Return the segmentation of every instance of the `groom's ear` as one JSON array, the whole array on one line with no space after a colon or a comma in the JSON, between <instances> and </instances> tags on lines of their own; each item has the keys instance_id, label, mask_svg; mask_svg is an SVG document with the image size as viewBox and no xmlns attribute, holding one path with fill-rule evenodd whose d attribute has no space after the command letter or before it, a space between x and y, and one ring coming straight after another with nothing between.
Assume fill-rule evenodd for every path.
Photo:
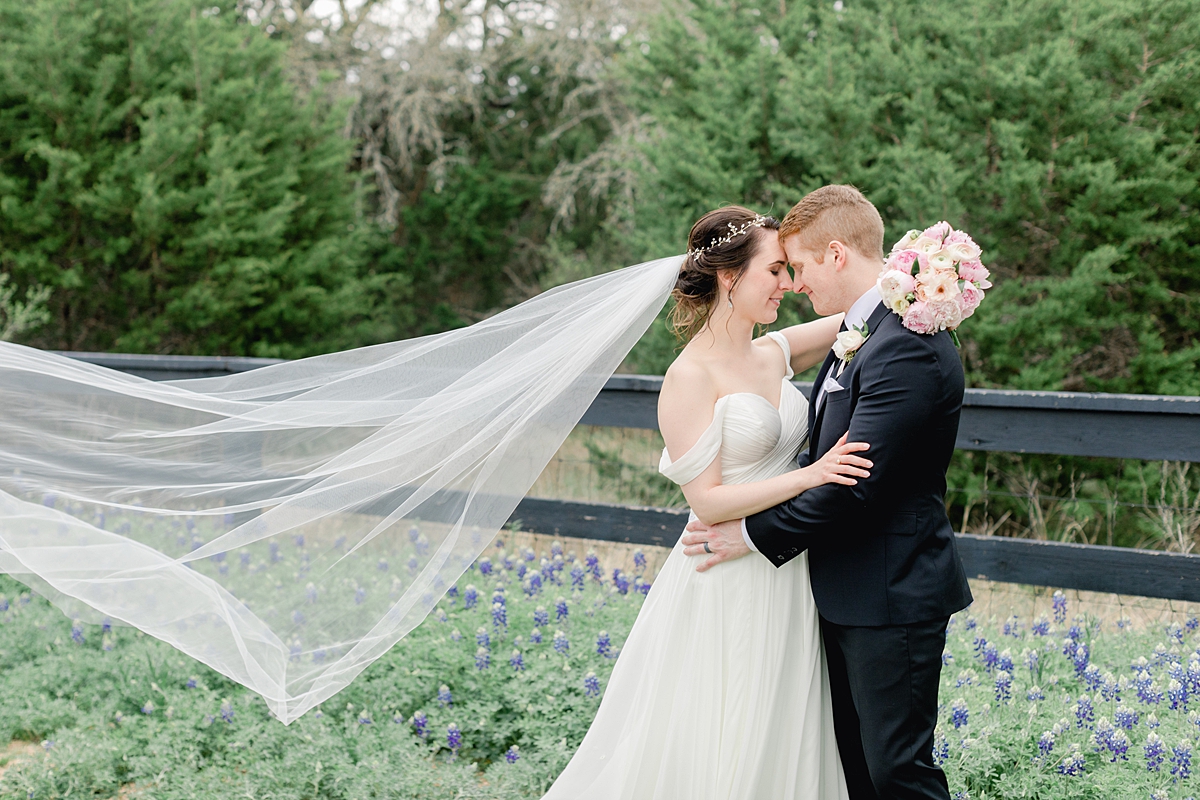
<instances>
[{"instance_id":1,"label":"groom's ear","mask_svg":"<svg viewBox=\"0 0 1200 800\"><path fill-rule=\"evenodd\" d=\"M847 247L839 241L835 240L829 242L827 251L828 257L832 257L835 270L839 270L846 266L848 258Z\"/></svg>"}]
</instances>

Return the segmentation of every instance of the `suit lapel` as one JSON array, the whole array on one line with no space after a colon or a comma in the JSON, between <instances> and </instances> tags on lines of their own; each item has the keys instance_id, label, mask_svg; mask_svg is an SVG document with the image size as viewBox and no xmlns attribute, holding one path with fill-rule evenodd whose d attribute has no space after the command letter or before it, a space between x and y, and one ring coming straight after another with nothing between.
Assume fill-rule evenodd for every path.
<instances>
[{"instance_id":1,"label":"suit lapel","mask_svg":"<svg viewBox=\"0 0 1200 800\"><path fill-rule=\"evenodd\" d=\"M816 455L815 450L819 423L821 416L817 411L816 401L820 392L820 388L838 360L831 349L822 365L814 383L812 393L813 402L809 406L809 434L810 456L815 459ZM821 402L821 411L824 411L825 403ZM843 323L842 330L846 329Z\"/></svg>"}]
</instances>

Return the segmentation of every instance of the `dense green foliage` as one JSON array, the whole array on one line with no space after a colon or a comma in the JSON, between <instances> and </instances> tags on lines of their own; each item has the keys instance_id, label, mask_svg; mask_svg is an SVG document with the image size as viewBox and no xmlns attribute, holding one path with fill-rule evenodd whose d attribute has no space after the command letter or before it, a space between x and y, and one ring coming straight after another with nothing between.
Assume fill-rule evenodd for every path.
<instances>
[{"instance_id":1,"label":"dense green foliage","mask_svg":"<svg viewBox=\"0 0 1200 800\"><path fill-rule=\"evenodd\" d=\"M22 287L41 283L52 288L53 323L36 343L68 349L292 356L356 343L365 336L400 333L393 325L379 332L370 320L375 303L393 304L404 295L397 283L361 275L370 231L356 229L351 178L346 170L351 144L338 134L345 112L324 101L320 91L302 94L289 82L282 68L283 47L206 4L144 0L119 5L95 0L52 0L42 3L0 2L0 235L0 262Z\"/></svg>"},{"instance_id":2,"label":"dense green foliage","mask_svg":"<svg viewBox=\"0 0 1200 800\"><path fill-rule=\"evenodd\" d=\"M806 192L833 181L856 184L878 205L888 227L888 245L905 231L944 218L978 239L999 285L963 331L970 386L1171 393L1200 393L1197 305L1200 282L1200 18L1190 0L1146 4L1119 0L1044 3L854 0L842 4L757 2L731 4L700 1L683 14L660 17L644 58L627 60L638 105L656 120L647 150L649 165L638 206L638 240L647 252L679 248L690 222L710 207L735 201L781 214Z\"/></svg>"},{"instance_id":3,"label":"dense green foliage","mask_svg":"<svg viewBox=\"0 0 1200 800\"><path fill-rule=\"evenodd\" d=\"M0 737L40 743L36 753L15 753L0 784L0 796L26 800L143 794L157 798L290 797L356 800L375 797L512 799L540 797L578 745L600 702L595 692L606 684L616 654L641 606L641 579L631 576L627 593L588 571L584 590L572 589L573 556L541 592L526 596L516 570L527 554L493 552L486 577L477 563L437 612L343 692L286 728L269 717L259 698L152 638L124 629L76 624L8 578L0 578ZM943 674L935 755L947 771L952 791L972 799L1148 797L1153 790L1187 798L1198 778L1178 772L1184 753L1193 758L1200 716L1200 659L1195 620L1133 632L1127 619L1072 618L1064 605L1056 619L975 620L967 610L951 620ZM508 625L496 624L491 599L497 585L505 588ZM1164 755L1156 770L1145 756L1152 734L1163 742ZM537 612L549 616L539 644L531 640ZM487 634L487 665L480 669L478 634ZM569 642L567 653L556 651L552 638L560 629ZM603 629L612 643L607 656L596 651ZM477 587L478 601L466 609L469 584ZM558 619L557 596L562 595L569 615ZM451 748L450 725L456 725L462 740ZM1064 758L1076 766L1064 775ZM511 666L519 652L523 669ZM589 692L589 673L599 681Z\"/></svg>"}]
</instances>

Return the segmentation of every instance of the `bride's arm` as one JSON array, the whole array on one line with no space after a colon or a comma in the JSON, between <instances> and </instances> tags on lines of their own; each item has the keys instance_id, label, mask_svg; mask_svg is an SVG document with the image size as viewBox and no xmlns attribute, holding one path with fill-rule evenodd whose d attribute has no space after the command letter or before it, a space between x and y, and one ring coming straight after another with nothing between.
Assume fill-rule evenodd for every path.
<instances>
[{"instance_id":1,"label":"bride's arm","mask_svg":"<svg viewBox=\"0 0 1200 800\"><path fill-rule=\"evenodd\" d=\"M787 337L792 356L791 365L794 372L798 374L823 361L834 342L845 314L839 313L810 322L787 327L779 331Z\"/></svg>"},{"instance_id":2,"label":"bride's arm","mask_svg":"<svg viewBox=\"0 0 1200 800\"><path fill-rule=\"evenodd\" d=\"M721 458L719 454L699 476L681 487L691 509L705 525L740 518L775 506L813 487L831 482L855 486L857 477L867 477L871 462L852 453L867 449L868 445L841 441L819 461L807 467L796 469L772 478L752 483L725 485L721 482ZM703 370L676 362L665 376L659 399L659 421L669 457L674 460L690 450L712 422L716 396L715 389Z\"/></svg>"}]
</instances>

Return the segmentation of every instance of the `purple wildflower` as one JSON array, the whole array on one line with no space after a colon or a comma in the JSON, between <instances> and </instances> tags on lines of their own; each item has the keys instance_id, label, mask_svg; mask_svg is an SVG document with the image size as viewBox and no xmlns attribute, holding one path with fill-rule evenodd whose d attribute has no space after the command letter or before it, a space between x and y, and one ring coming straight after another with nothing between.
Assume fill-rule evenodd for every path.
<instances>
[{"instance_id":1,"label":"purple wildflower","mask_svg":"<svg viewBox=\"0 0 1200 800\"><path fill-rule=\"evenodd\" d=\"M464 592L464 607L469 610L475 606L478 600L478 593L473 585L467 585Z\"/></svg>"},{"instance_id":2,"label":"purple wildflower","mask_svg":"<svg viewBox=\"0 0 1200 800\"><path fill-rule=\"evenodd\" d=\"M362 587L358 587L355 592L355 596L354 598L356 605L361 605L365 601L367 594L366 590Z\"/></svg>"},{"instance_id":3,"label":"purple wildflower","mask_svg":"<svg viewBox=\"0 0 1200 800\"><path fill-rule=\"evenodd\" d=\"M998 672L995 682L995 695L997 703L1008 703L1011 699L1011 693L1012 681L1010 673L1004 670Z\"/></svg>"},{"instance_id":4,"label":"purple wildflower","mask_svg":"<svg viewBox=\"0 0 1200 800\"><path fill-rule=\"evenodd\" d=\"M1170 702L1170 706L1172 710L1186 710L1188 698L1186 689L1182 683L1178 680L1173 678L1169 681L1167 691L1167 696Z\"/></svg>"},{"instance_id":5,"label":"purple wildflower","mask_svg":"<svg viewBox=\"0 0 1200 800\"><path fill-rule=\"evenodd\" d=\"M588 570L593 576L595 580L600 581L601 579L601 572L599 564L599 560L595 552L591 550L589 550L586 555L585 563Z\"/></svg>"},{"instance_id":6,"label":"purple wildflower","mask_svg":"<svg viewBox=\"0 0 1200 800\"><path fill-rule=\"evenodd\" d=\"M1018 638L1020 637L1020 627L1019 618L1014 614L1009 617L1004 624L1003 629L1003 635Z\"/></svg>"},{"instance_id":7,"label":"purple wildflower","mask_svg":"<svg viewBox=\"0 0 1200 800\"><path fill-rule=\"evenodd\" d=\"M141 707L140 711L145 715L151 715L155 712L155 707L152 701L148 701Z\"/></svg>"},{"instance_id":8,"label":"purple wildflower","mask_svg":"<svg viewBox=\"0 0 1200 800\"><path fill-rule=\"evenodd\" d=\"M1168 638L1169 639L1179 645L1182 645L1184 641L1184 632L1183 627L1176 622L1172 622L1166 626L1165 632Z\"/></svg>"},{"instance_id":9,"label":"purple wildflower","mask_svg":"<svg viewBox=\"0 0 1200 800\"><path fill-rule=\"evenodd\" d=\"M360 726L373 725L373 720L367 711L364 709L357 718L357 722Z\"/></svg>"},{"instance_id":10,"label":"purple wildflower","mask_svg":"<svg viewBox=\"0 0 1200 800\"><path fill-rule=\"evenodd\" d=\"M508 764L515 764L520 757L518 745L513 744L505 753L505 758Z\"/></svg>"},{"instance_id":11,"label":"purple wildflower","mask_svg":"<svg viewBox=\"0 0 1200 800\"><path fill-rule=\"evenodd\" d=\"M519 650L514 649L509 660L510 666L512 666L515 671L523 671L525 667L523 660L523 656Z\"/></svg>"},{"instance_id":12,"label":"purple wildflower","mask_svg":"<svg viewBox=\"0 0 1200 800\"><path fill-rule=\"evenodd\" d=\"M447 730L447 745L452 752L456 754L462 743L462 738L461 733L458 727L455 723L449 723Z\"/></svg>"},{"instance_id":13,"label":"purple wildflower","mask_svg":"<svg viewBox=\"0 0 1200 800\"><path fill-rule=\"evenodd\" d=\"M477 628L476 638L476 642L479 647L486 649L490 648L490 637L486 628L482 627Z\"/></svg>"},{"instance_id":14,"label":"purple wildflower","mask_svg":"<svg viewBox=\"0 0 1200 800\"><path fill-rule=\"evenodd\" d=\"M1186 627L1187 631L1191 632L1195 632L1200 626L1200 620L1195 616L1190 616L1186 622Z\"/></svg>"},{"instance_id":15,"label":"purple wildflower","mask_svg":"<svg viewBox=\"0 0 1200 800\"><path fill-rule=\"evenodd\" d=\"M223 721L230 724L234 721L235 713L231 701L227 699L224 699L220 707L220 715Z\"/></svg>"},{"instance_id":16,"label":"purple wildflower","mask_svg":"<svg viewBox=\"0 0 1200 800\"><path fill-rule=\"evenodd\" d=\"M1170 760L1172 765L1171 770L1171 774L1178 780L1186 780L1190 775L1190 767L1192 751L1190 747L1185 743L1178 746L1173 747Z\"/></svg>"},{"instance_id":17,"label":"purple wildflower","mask_svg":"<svg viewBox=\"0 0 1200 800\"><path fill-rule=\"evenodd\" d=\"M562 630L557 630L553 638L553 647L556 652L565 655L569 650L569 641L566 635Z\"/></svg>"},{"instance_id":18,"label":"purple wildflower","mask_svg":"<svg viewBox=\"0 0 1200 800\"><path fill-rule=\"evenodd\" d=\"M585 695L589 697L598 696L601 691L599 681L595 673L590 670L584 678Z\"/></svg>"},{"instance_id":19,"label":"purple wildflower","mask_svg":"<svg viewBox=\"0 0 1200 800\"><path fill-rule=\"evenodd\" d=\"M1131 730L1137 725L1139 718L1138 711L1121 706L1116 709L1114 713L1114 723L1119 727L1126 730Z\"/></svg>"},{"instance_id":20,"label":"purple wildflower","mask_svg":"<svg viewBox=\"0 0 1200 800\"><path fill-rule=\"evenodd\" d=\"M1030 671L1031 676L1037 673L1039 669L1039 653L1035 650L1030 649L1024 652L1024 661L1025 667Z\"/></svg>"},{"instance_id":21,"label":"purple wildflower","mask_svg":"<svg viewBox=\"0 0 1200 800\"><path fill-rule=\"evenodd\" d=\"M475 663L476 669L480 671L488 669L490 666L490 655L489 650L483 647L478 647L476 654Z\"/></svg>"},{"instance_id":22,"label":"purple wildflower","mask_svg":"<svg viewBox=\"0 0 1200 800\"><path fill-rule=\"evenodd\" d=\"M950 650L944 650L941 658L943 666L948 666L954 662L954 658L953 654L948 651Z\"/></svg>"},{"instance_id":23,"label":"purple wildflower","mask_svg":"<svg viewBox=\"0 0 1200 800\"><path fill-rule=\"evenodd\" d=\"M190 677L187 681L185 685L185 689L193 689L197 688L197 679L194 677Z\"/></svg>"},{"instance_id":24,"label":"purple wildflower","mask_svg":"<svg viewBox=\"0 0 1200 800\"><path fill-rule=\"evenodd\" d=\"M1095 664L1090 664L1084 669L1082 677L1089 690L1096 693L1104 682L1100 668Z\"/></svg>"},{"instance_id":25,"label":"purple wildflower","mask_svg":"<svg viewBox=\"0 0 1200 800\"><path fill-rule=\"evenodd\" d=\"M426 738L428 734L428 722L426 714L422 711L418 711L413 714L412 722L416 735L422 738Z\"/></svg>"},{"instance_id":26,"label":"purple wildflower","mask_svg":"<svg viewBox=\"0 0 1200 800\"><path fill-rule=\"evenodd\" d=\"M539 628L535 627L532 631L530 635L530 642L533 644L538 644L542 643L543 639L542 634Z\"/></svg>"},{"instance_id":27,"label":"purple wildflower","mask_svg":"<svg viewBox=\"0 0 1200 800\"><path fill-rule=\"evenodd\" d=\"M596 644L596 650L597 654L606 657L610 657L611 644L608 632L603 630L599 632Z\"/></svg>"},{"instance_id":28,"label":"purple wildflower","mask_svg":"<svg viewBox=\"0 0 1200 800\"><path fill-rule=\"evenodd\" d=\"M451 691L447 685L444 684L439 687L437 695L437 700L442 707L448 707L452 705L453 700Z\"/></svg>"},{"instance_id":29,"label":"purple wildflower","mask_svg":"<svg viewBox=\"0 0 1200 800\"><path fill-rule=\"evenodd\" d=\"M1031 702L1039 702L1045 700L1045 696L1040 687L1035 685L1030 688L1027 693L1026 699Z\"/></svg>"},{"instance_id":30,"label":"purple wildflower","mask_svg":"<svg viewBox=\"0 0 1200 800\"><path fill-rule=\"evenodd\" d=\"M1038 741L1038 748L1040 756L1044 757L1053 751L1055 744L1055 736L1052 731L1046 730L1041 736Z\"/></svg>"},{"instance_id":31,"label":"purple wildflower","mask_svg":"<svg viewBox=\"0 0 1200 800\"><path fill-rule=\"evenodd\" d=\"M556 621L560 622L569 616L569 610L567 602L563 597L557 597L555 608L556 614Z\"/></svg>"},{"instance_id":32,"label":"purple wildflower","mask_svg":"<svg viewBox=\"0 0 1200 800\"><path fill-rule=\"evenodd\" d=\"M645 569L647 563L645 555L641 549L637 549L634 553L634 560L635 568L639 573Z\"/></svg>"},{"instance_id":33,"label":"purple wildflower","mask_svg":"<svg viewBox=\"0 0 1200 800\"><path fill-rule=\"evenodd\" d=\"M1127 735L1124 730L1117 729L1110 736L1108 742L1108 749L1111 754L1110 762L1115 763L1118 759L1123 760L1127 760L1127 753L1130 743Z\"/></svg>"},{"instance_id":34,"label":"purple wildflower","mask_svg":"<svg viewBox=\"0 0 1200 800\"><path fill-rule=\"evenodd\" d=\"M83 645L86 640L83 627L80 622L77 621L73 623L71 630L71 638L77 644Z\"/></svg>"},{"instance_id":35,"label":"purple wildflower","mask_svg":"<svg viewBox=\"0 0 1200 800\"><path fill-rule=\"evenodd\" d=\"M112 631L112 623L110 618L106 617L102 621L101 626L101 630L102 634L106 634ZM0 611L7 610L6 603L4 608L0 608Z\"/></svg>"},{"instance_id":36,"label":"purple wildflower","mask_svg":"<svg viewBox=\"0 0 1200 800\"><path fill-rule=\"evenodd\" d=\"M1086 768L1086 761L1083 755L1080 753L1078 745L1073 744L1067 756L1065 756L1058 766L1057 771L1061 774L1068 776L1076 776L1084 772Z\"/></svg>"},{"instance_id":37,"label":"purple wildflower","mask_svg":"<svg viewBox=\"0 0 1200 800\"><path fill-rule=\"evenodd\" d=\"M582 591L584 587L584 583L586 574L581 566L577 564L571 569L570 575L571 577L572 589Z\"/></svg>"},{"instance_id":38,"label":"purple wildflower","mask_svg":"<svg viewBox=\"0 0 1200 800\"><path fill-rule=\"evenodd\" d=\"M497 602L492 605L492 617L494 626L507 628L507 619L506 608L503 603Z\"/></svg>"},{"instance_id":39,"label":"purple wildflower","mask_svg":"<svg viewBox=\"0 0 1200 800\"><path fill-rule=\"evenodd\" d=\"M1086 726L1090 727L1094 719L1094 709L1092 699L1088 695L1082 694L1075 705L1076 727L1081 728Z\"/></svg>"},{"instance_id":40,"label":"purple wildflower","mask_svg":"<svg viewBox=\"0 0 1200 800\"><path fill-rule=\"evenodd\" d=\"M479 560L478 565L479 570L482 575L487 576L493 572L493 567L490 558L484 557Z\"/></svg>"},{"instance_id":41,"label":"purple wildflower","mask_svg":"<svg viewBox=\"0 0 1200 800\"><path fill-rule=\"evenodd\" d=\"M1067 601L1061 590L1054 592L1052 599L1052 604L1055 622L1060 624L1065 621L1067 610Z\"/></svg>"},{"instance_id":42,"label":"purple wildflower","mask_svg":"<svg viewBox=\"0 0 1200 800\"><path fill-rule=\"evenodd\" d=\"M308 602L315 604L318 598L318 593L313 583L309 582L306 586L306 597Z\"/></svg>"},{"instance_id":43,"label":"purple wildflower","mask_svg":"<svg viewBox=\"0 0 1200 800\"><path fill-rule=\"evenodd\" d=\"M630 587L630 583L628 578L624 572L618 571L614 577L614 583L619 593L623 595L627 594Z\"/></svg>"},{"instance_id":44,"label":"purple wildflower","mask_svg":"<svg viewBox=\"0 0 1200 800\"><path fill-rule=\"evenodd\" d=\"M942 766L949 758L950 751L949 742L943 733L938 732L934 744L932 753L935 766Z\"/></svg>"},{"instance_id":45,"label":"purple wildflower","mask_svg":"<svg viewBox=\"0 0 1200 800\"><path fill-rule=\"evenodd\" d=\"M1031 626L1031 632L1036 636L1048 636L1050 631L1050 625L1049 620L1044 616L1040 616Z\"/></svg>"},{"instance_id":46,"label":"purple wildflower","mask_svg":"<svg viewBox=\"0 0 1200 800\"><path fill-rule=\"evenodd\" d=\"M1165 755L1165 748L1160 737L1152 731L1147 738L1146 742L1143 748L1147 771L1157 772L1160 771Z\"/></svg>"},{"instance_id":47,"label":"purple wildflower","mask_svg":"<svg viewBox=\"0 0 1200 800\"><path fill-rule=\"evenodd\" d=\"M950 706L951 712L950 717L950 721L956 730L957 730L969 724L969 709L966 702L960 698L953 701Z\"/></svg>"},{"instance_id":48,"label":"purple wildflower","mask_svg":"<svg viewBox=\"0 0 1200 800\"><path fill-rule=\"evenodd\" d=\"M549 622L549 614L543 606L538 605L533 613L533 617L535 625L541 627L548 626Z\"/></svg>"}]
</instances>

